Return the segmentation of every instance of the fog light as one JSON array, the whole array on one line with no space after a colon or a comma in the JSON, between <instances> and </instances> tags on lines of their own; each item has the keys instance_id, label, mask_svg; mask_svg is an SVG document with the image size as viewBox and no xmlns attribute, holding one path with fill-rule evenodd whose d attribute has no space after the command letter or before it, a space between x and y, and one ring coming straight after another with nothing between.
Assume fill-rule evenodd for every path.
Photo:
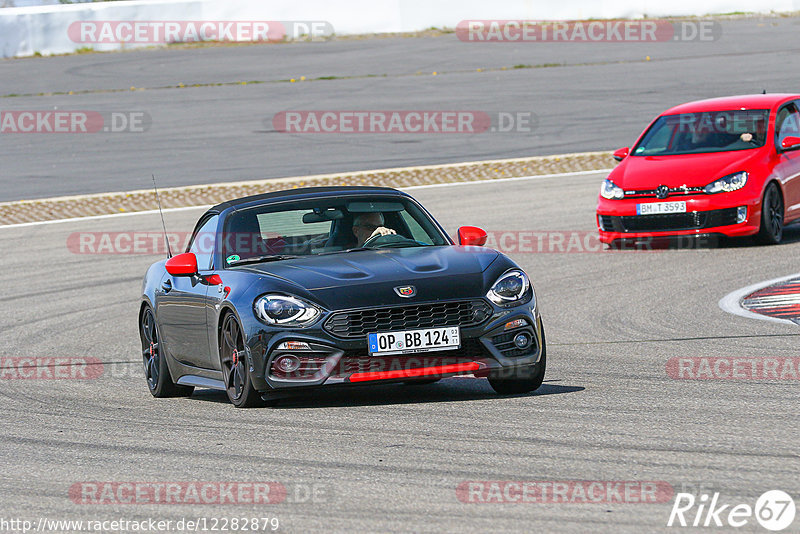
<instances>
[{"instance_id":1,"label":"fog light","mask_svg":"<svg viewBox=\"0 0 800 534\"><path fill-rule=\"evenodd\" d=\"M284 373L291 373L298 370L301 364L300 359L293 355L283 355L276 359L273 364L276 369Z\"/></svg>"},{"instance_id":2,"label":"fog light","mask_svg":"<svg viewBox=\"0 0 800 534\"><path fill-rule=\"evenodd\" d=\"M747 207L745 206L740 206L737 210L737 216L736 220L737 224L745 221L747 217Z\"/></svg>"},{"instance_id":3,"label":"fog light","mask_svg":"<svg viewBox=\"0 0 800 534\"><path fill-rule=\"evenodd\" d=\"M516 346L520 349L524 349L528 347L531 343L531 339L529 335L525 333L520 333L514 337L514 342Z\"/></svg>"}]
</instances>

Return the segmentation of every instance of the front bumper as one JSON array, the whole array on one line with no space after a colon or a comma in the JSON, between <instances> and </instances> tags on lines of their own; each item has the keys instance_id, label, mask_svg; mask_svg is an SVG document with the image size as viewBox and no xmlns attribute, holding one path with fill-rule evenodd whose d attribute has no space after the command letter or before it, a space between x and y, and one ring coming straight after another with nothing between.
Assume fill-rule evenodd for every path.
<instances>
[{"instance_id":1,"label":"front bumper","mask_svg":"<svg viewBox=\"0 0 800 534\"><path fill-rule=\"evenodd\" d=\"M610 200L600 197L597 208L596 219L600 241L606 243L611 243L617 240L633 240L637 239L682 236L699 236L717 234L732 237L752 235L758 233L761 215L760 197L752 197L736 193L711 196L671 196L663 200L651 198L634 198L618 200ZM685 201L687 210L685 214L637 215L637 204L643 203ZM742 222L739 209L747 211Z\"/></svg>"},{"instance_id":2,"label":"front bumper","mask_svg":"<svg viewBox=\"0 0 800 534\"><path fill-rule=\"evenodd\" d=\"M255 388L263 392L304 388L309 388L444 377L467 373L486 377L491 371L512 370L518 367L527 369L539 361L542 353L542 329L537 307L530 303L507 309L488 303L493 313L478 326L461 327L461 349L383 356L369 356L366 335L357 339L343 339L333 336L323 327L325 318L309 329L262 332L249 338L248 345L252 363L251 374ZM279 370L274 364L275 360L285 355L293 355L303 363L297 371L286 373ZM514 338L519 334L526 334L531 344L521 349L514 344ZM299 349L297 343L305 343L308 347Z\"/></svg>"}]
</instances>

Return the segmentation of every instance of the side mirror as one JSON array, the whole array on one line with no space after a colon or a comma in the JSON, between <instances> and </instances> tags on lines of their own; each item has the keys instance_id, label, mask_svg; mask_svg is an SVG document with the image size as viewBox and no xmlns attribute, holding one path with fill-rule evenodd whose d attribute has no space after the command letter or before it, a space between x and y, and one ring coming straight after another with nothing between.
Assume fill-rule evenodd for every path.
<instances>
[{"instance_id":1,"label":"side mirror","mask_svg":"<svg viewBox=\"0 0 800 534\"><path fill-rule=\"evenodd\" d=\"M613 158L617 161L621 161L629 155L630 148L629 147L625 147L623 148L617 149L613 154Z\"/></svg>"},{"instance_id":2,"label":"side mirror","mask_svg":"<svg viewBox=\"0 0 800 534\"><path fill-rule=\"evenodd\" d=\"M459 244L465 246L484 246L488 238L487 232L480 228L471 226L463 226L458 229L458 236Z\"/></svg>"},{"instance_id":3,"label":"side mirror","mask_svg":"<svg viewBox=\"0 0 800 534\"><path fill-rule=\"evenodd\" d=\"M787 136L782 140L781 145L781 149L785 151L800 148L800 137L792 136Z\"/></svg>"},{"instance_id":4,"label":"side mirror","mask_svg":"<svg viewBox=\"0 0 800 534\"><path fill-rule=\"evenodd\" d=\"M191 276L197 274L198 270L197 263L197 259L194 253L181 253L167 260L165 266L167 272L174 276Z\"/></svg>"}]
</instances>

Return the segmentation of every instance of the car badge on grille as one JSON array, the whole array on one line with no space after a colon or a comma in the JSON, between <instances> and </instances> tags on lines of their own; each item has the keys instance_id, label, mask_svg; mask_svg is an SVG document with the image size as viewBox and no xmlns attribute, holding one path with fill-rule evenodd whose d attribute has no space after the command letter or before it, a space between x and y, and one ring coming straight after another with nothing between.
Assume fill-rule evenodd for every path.
<instances>
[{"instance_id":1,"label":"car badge on grille","mask_svg":"<svg viewBox=\"0 0 800 534\"><path fill-rule=\"evenodd\" d=\"M660 185L656 190L656 194L657 198L662 199L664 199L668 197L669 191L669 187L664 185Z\"/></svg>"},{"instance_id":2,"label":"car badge on grille","mask_svg":"<svg viewBox=\"0 0 800 534\"><path fill-rule=\"evenodd\" d=\"M393 289L400 297L409 298L416 296L416 288L413 286L400 286Z\"/></svg>"}]
</instances>

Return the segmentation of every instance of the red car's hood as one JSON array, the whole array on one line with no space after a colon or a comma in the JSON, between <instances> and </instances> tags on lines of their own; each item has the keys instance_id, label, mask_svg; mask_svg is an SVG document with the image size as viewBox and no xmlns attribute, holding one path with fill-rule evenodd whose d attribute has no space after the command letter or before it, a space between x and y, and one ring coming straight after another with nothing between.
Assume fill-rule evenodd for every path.
<instances>
[{"instance_id":1,"label":"red car's hood","mask_svg":"<svg viewBox=\"0 0 800 534\"><path fill-rule=\"evenodd\" d=\"M679 187L685 185L689 187L702 187L721 177L740 171L749 171L755 162L762 157L764 151L757 149L714 153L665 156L629 156L608 176L614 183L625 190L654 189L660 185Z\"/></svg>"}]
</instances>

